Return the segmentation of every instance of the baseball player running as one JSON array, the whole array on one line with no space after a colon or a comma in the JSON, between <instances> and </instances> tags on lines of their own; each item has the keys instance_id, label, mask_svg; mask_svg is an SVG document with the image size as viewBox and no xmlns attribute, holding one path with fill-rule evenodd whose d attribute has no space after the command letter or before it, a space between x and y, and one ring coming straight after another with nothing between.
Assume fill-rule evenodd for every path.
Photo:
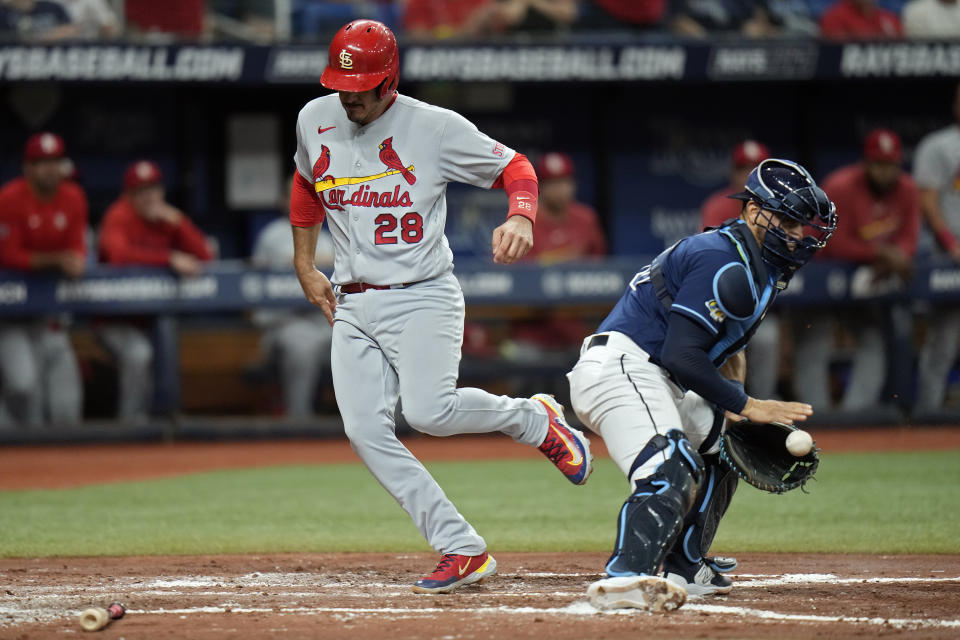
<instances>
[{"instance_id":1,"label":"baseball player running","mask_svg":"<svg viewBox=\"0 0 960 640\"><path fill-rule=\"evenodd\" d=\"M337 400L350 444L378 480L404 508L432 547L443 555L435 570L414 584L417 593L443 593L496 574L496 564L483 539L459 513L430 474L395 436L398 398L407 424L433 436L501 431L517 441L538 447L574 484L584 484L593 467L587 438L565 422L562 408L549 396L538 394L527 400L494 396L476 388L456 388L464 319L464 299L453 269L452 254L444 234L448 181L505 189L509 199L508 219L492 232L493 261L510 264L530 251L538 188L535 173L526 157L489 138L459 114L398 94L398 48L393 34L383 23L359 19L342 27L332 40L321 84L338 92L309 102L300 112L297 125L296 175L291 205L296 271L307 298L322 309L333 328L331 362ZM332 282L313 265L315 242L323 220L328 220L336 252Z\"/></svg>"},{"instance_id":2,"label":"baseball player running","mask_svg":"<svg viewBox=\"0 0 960 640\"><path fill-rule=\"evenodd\" d=\"M690 596L729 592L732 582L721 573L735 569L736 560L706 557L719 521L730 502L738 477L718 463L717 454L725 411L759 423L803 421L813 412L809 404L750 398L743 390L746 365L742 350L791 275L824 246L836 227L835 207L802 166L788 160L770 159L761 162L748 176L745 190L729 197L743 201L740 217L717 228L683 239L657 257L634 277L621 299L594 334L584 340L579 361L568 375L574 411L591 430L602 436L616 464L628 478L632 491L619 512L615 548L605 568L608 577L591 585L587 594L598 607L677 608Z\"/></svg>"}]
</instances>

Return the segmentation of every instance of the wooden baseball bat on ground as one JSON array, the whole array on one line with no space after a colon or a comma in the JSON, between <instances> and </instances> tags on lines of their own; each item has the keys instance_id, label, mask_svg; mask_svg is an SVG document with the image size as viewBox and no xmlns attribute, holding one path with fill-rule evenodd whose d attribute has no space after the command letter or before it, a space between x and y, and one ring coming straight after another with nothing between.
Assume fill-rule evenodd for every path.
<instances>
[{"instance_id":1,"label":"wooden baseball bat on ground","mask_svg":"<svg viewBox=\"0 0 960 640\"><path fill-rule=\"evenodd\" d=\"M123 617L125 613L125 607L119 603L115 602L105 609L101 607L94 607L86 609L80 614L79 619L81 627L86 631L97 631L104 628L113 620L118 619Z\"/></svg>"}]
</instances>

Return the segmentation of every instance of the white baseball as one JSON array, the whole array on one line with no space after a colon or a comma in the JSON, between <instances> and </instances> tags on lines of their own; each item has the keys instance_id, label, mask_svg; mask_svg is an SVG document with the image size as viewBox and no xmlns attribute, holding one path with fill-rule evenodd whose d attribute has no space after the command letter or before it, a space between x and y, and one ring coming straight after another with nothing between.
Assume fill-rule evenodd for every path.
<instances>
[{"instance_id":1,"label":"white baseball","mask_svg":"<svg viewBox=\"0 0 960 640\"><path fill-rule=\"evenodd\" d=\"M786 439L786 448L792 455L798 457L803 456L809 453L813 447L813 441L811 435L807 432L803 430L797 430L790 433Z\"/></svg>"}]
</instances>

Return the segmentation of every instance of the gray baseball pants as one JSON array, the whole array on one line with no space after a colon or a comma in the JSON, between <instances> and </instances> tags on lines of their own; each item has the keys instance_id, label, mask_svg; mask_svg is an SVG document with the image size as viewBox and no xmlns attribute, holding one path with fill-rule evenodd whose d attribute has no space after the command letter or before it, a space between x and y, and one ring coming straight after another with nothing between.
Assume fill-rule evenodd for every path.
<instances>
[{"instance_id":1,"label":"gray baseball pants","mask_svg":"<svg viewBox=\"0 0 960 640\"><path fill-rule=\"evenodd\" d=\"M152 403L153 385L152 367L153 363L153 348L149 338L139 327L126 324L108 324L99 328L98 337L115 360L118 370L117 418L121 421L129 423L144 422L148 417Z\"/></svg>"},{"instance_id":2,"label":"gray baseball pants","mask_svg":"<svg viewBox=\"0 0 960 640\"><path fill-rule=\"evenodd\" d=\"M44 320L0 325L0 393L1 415L18 425L38 425L46 422L58 425L73 425L80 422L82 414L82 383L78 365L67 331L60 327L54 327Z\"/></svg>"},{"instance_id":3,"label":"gray baseball pants","mask_svg":"<svg viewBox=\"0 0 960 640\"><path fill-rule=\"evenodd\" d=\"M547 412L540 402L495 395L473 388L456 388L464 321L464 300L458 281L451 273L401 289L371 290L361 293L340 295L333 332L331 361L336 397L351 446L382 485L408 513L426 540L438 552L477 556L486 550L486 543L457 510L431 475L398 439L395 432L397 399L401 399L403 416L412 428L434 436L501 431L521 443L537 446L547 437Z\"/></svg>"}]
</instances>

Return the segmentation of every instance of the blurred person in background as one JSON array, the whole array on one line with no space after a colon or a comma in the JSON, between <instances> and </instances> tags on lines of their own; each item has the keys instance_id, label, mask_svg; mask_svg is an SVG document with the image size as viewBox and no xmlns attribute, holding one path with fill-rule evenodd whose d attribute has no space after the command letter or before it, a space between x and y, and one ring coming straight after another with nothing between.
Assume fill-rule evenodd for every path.
<instances>
[{"instance_id":1,"label":"blurred person in background","mask_svg":"<svg viewBox=\"0 0 960 640\"><path fill-rule=\"evenodd\" d=\"M161 169L153 161L141 160L130 165L124 174L123 193L107 210L100 228L99 249L102 261L110 265L168 267L182 277L200 274L204 262L211 260L213 255L203 234L184 213L166 202ZM97 336L117 362L119 389L117 403L117 418L126 423L144 422L149 414L153 390L151 370L153 362L153 348L147 333L148 318L125 318L117 320L102 320L97 323Z\"/></svg>"},{"instance_id":2,"label":"blurred person in background","mask_svg":"<svg viewBox=\"0 0 960 640\"><path fill-rule=\"evenodd\" d=\"M311 415L318 382L323 369L329 368L332 330L321 311L312 306L306 309L268 308L257 309L253 315L253 323L262 330L261 350L267 362L275 362L279 370L286 416L294 418L304 418ZM294 255L293 234L289 217L286 213L265 226L258 235L253 248L252 263L257 267L292 272ZM334 262L334 246L328 230L320 229L315 255L315 266L329 273Z\"/></svg>"},{"instance_id":3,"label":"blurred person in background","mask_svg":"<svg viewBox=\"0 0 960 640\"><path fill-rule=\"evenodd\" d=\"M165 41L176 39L198 39L203 36L205 27L205 0L164 0L160 3L156 0L124 0L127 35L138 36L142 39Z\"/></svg>"},{"instance_id":4,"label":"blurred person in background","mask_svg":"<svg viewBox=\"0 0 960 640\"><path fill-rule=\"evenodd\" d=\"M53 0L3 0L0 4L0 38L37 42L46 42L72 39L78 36L78 26L72 22L70 15L63 5Z\"/></svg>"},{"instance_id":5,"label":"blurred person in background","mask_svg":"<svg viewBox=\"0 0 960 640\"><path fill-rule=\"evenodd\" d=\"M208 0L208 22L214 29L223 34L263 42L272 41L276 36L276 8L274 0Z\"/></svg>"},{"instance_id":6,"label":"blurred person in background","mask_svg":"<svg viewBox=\"0 0 960 640\"><path fill-rule=\"evenodd\" d=\"M552 151L541 155L534 167L540 183L539 212L533 228L535 244L522 261L536 262L543 266L578 260L602 258L607 252L606 238L596 212L592 207L575 199L577 184L574 164L570 156L564 153ZM554 354L562 358L575 358L588 326L577 312L552 309L537 312L527 318L513 322L511 326L511 337L501 345L501 354L508 359L527 362L544 362L545 357ZM526 378L523 385L543 387L548 381ZM562 385L550 392L565 391Z\"/></svg>"},{"instance_id":7,"label":"blurred person in background","mask_svg":"<svg viewBox=\"0 0 960 640\"><path fill-rule=\"evenodd\" d=\"M591 206L575 199L577 186L574 163L569 155L559 152L548 152L541 156L534 167L540 181L539 208L540 214L534 224L535 244L525 258L545 265L583 258L601 257L607 254L607 242L596 212Z\"/></svg>"},{"instance_id":8,"label":"blurred person in background","mask_svg":"<svg viewBox=\"0 0 960 640\"><path fill-rule=\"evenodd\" d=\"M912 0L905 5L903 12L903 27L905 35L910 38L932 38L955 39L960 38L960 0Z\"/></svg>"},{"instance_id":9,"label":"blurred person in background","mask_svg":"<svg viewBox=\"0 0 960 640\"><path fill-rule=\"evenodd\" d=\"M65 144L58 135L44 131L29 138L24 149L23 177L15 179L0 188L0 268L30 271L50 271L71 278L79 278L85 271L85 236L88 214L87 199L82 189L73 182L63 180L62 161L65 154ZM3 322L0 327L0 423L5 419L20 424L74 424L80 421L82 413L82 385L76 358L66 328L68 318L51 316L32 320Z\"/></svg>"},{"instance_id":10,"label":"blurred person in background","mask_svg":"<svg viewBox=\"0 0 960 640\"><path fill-rule=\"evenodd\" d=\"M69 13L72 23L76 25L76 30L75 38L81 40L112 39L120 35L120 26L116 15L108 0L57 0Z\"/></svg>"},{"instance_id":11,"label":"blurred person in background","mask_svg":"<svg viewBox=\"0 0 960 640\"><path fill-rule=\"evenodd\" d=\"M467 39L481 34L484 26L477 15L491 0L408 0L405 6L402 21L405 35L410 39L416 41L425 41L461 38Z\"/></svg>"},{"instance_id":12,"label":"blurred person in background","mask_svg":"<svg viewBox=\"0 0 960 640\"><path fill-rule=\"evenodd\" d=\"M820 18L821 35L826 38L837 39L878 38L900 38L904 34L899 16L893 12L878 6L876 0L839 0L824 11Z\"/></svg>"},{"instance_id":13,"label":"blurred person in background","mask_svg":"<svg viewBox=\"0 0 960 640\"><path fill-rule=\"evenodd\" d=\"M731 166L728 185L712 193L704 202L701 207L701 226L706 227L717 227L727 220L739 217L742 206L740 201L728 197L741 191L748 175L760 162L770 157L769 149L764 143L748 139L740 142L733 148L730 159Z\"/></svg>"},{"instance_id":14,"label":"blurred person in background","mask_svg":"<svg viewBox=\"0 0 960 640\"><path fill-rule=\"evenodd\" d=\"M490 11L494 23L500 26L503 31L510 32L540 33L544 34L569 29L578 18L578 0L495 0Z\"/></svg>"},{"instance_id":15,"label":"blurred person in background","mask_svg":"<svg viewBox=\"0 0 960 640\"><path fill-rule=\"evenodd\" d=\"M667 0L635 0L631 2L625 2L621 0L583 0L580 6L580 15L576 25L577 29L602 30L610 31L623 29L650 31L662 28L664 18L667 13Z\"/></svg>"},{"instance_id":16,"label":"blurred person in background","mask_svg":"<svg viewBox=\"0 0 960 640\"><path fill-rule=\"evenodd\" d=\"M894 131L874 128L865 138L861 161L838 169L823 180L823 189L843 214L844 222L839 225L824 256L860 267L869 267L870 283L901 290L912 278L920 221L918 193L913 180L902 168L903 161L901 140ZM860 411L878 407L888 373L888 346L896 336L895 303L888 300L873 302L864 299L855 306L840 310L832 309L811 313L796 333L794 390L797 396L823 407L830 407L829 368L837 320L850 329L857 345L840 407L843 411ZM898 370L910 371L912 358L906 358L906 362L893 361ZM894 387L893 392L900 398L909 396L909 389ZM892 386L898 387L903 383L892 377Z\"/></svg>"},{"instance_id":17,"label":"blurred person in background","mask_svg":"<svg viewBox=\"0 0 960 640\"><path fill-rule=\"evenodd\" d=\"M817 26L810 16L806 3L787 0L679 0L670 4L666 20L674 34L689 37L703 38L715 34L736 34L749 38L766 38L786 36L809 36L817 34Z\"/></svg>"},{"instance_id":18,"label":"blurred person in background","mask_svg":"<svg viewBox=\"0 0 960 640\"><path fill-rule=\"evenodd\" d=\"M404 9L403 24L406 36L413 40L424 41L443 39L464 39L477 38L512 31L524 31L547 32L569 27L576 21L578 12L577 0L409 0Z\"/></svg>"},{"instance_id":19,"label":"blurred person in background","mask_svg":"<svg viewBox=\"0 0 960 640\"><path fill-rule=\"evenodd\" d=\"M762 161L770 157L769 149L762 143L748 138L737 144L731 154L730 181L727 186L711 194L703 203L701 209L701 227L719 227L727 220L739 218L743 202L729 197L741 191L751 171ZM777 385L779 377L781 338L780 322L775 312L770 312L765 321L758 326L754 335L746 347L746 357L747 363L745 389L753 396L766 398L777 398Z\"/></svg>"},{"instance_id":20,"label":"blurred person in background","mask_svg":"<svg viewBox=\"0 0 960 640\"><path fill-rule=\"evenodd\" d=\"M936 256L960 263L960 244L957 239L960 234L960 84L955 91L953 103L954 124L929 134L920 141L914 157L914 179L919 190L921 212L938 245ZM936 411L944 404L949 373L956 359L960 332L960 308L955 304L947 307L935 307L928 317L926 334L919 358L917 412Z\"/></svg>"}]
</instances>

